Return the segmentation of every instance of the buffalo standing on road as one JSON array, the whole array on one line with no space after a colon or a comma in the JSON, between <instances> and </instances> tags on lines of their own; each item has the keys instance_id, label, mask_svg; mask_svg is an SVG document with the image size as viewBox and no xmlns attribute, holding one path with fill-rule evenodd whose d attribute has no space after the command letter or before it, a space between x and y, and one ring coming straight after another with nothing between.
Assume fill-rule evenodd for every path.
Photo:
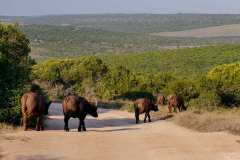
<instances>
[{"instance_id":1,"label":"buffalo standing on road","mask_svg":"<svg viewBox=\"0 0 240 160\"><path fill-rule=\"evenodd\" d=\"M36 117L37 117L37 121L36 128L37 131L44 130L43 121L43 116L48 114L48 109L51 103L52 102L49 102L47 103L44 97L34 92L29 92L22 95L20 102L21 100L21 107L22 117L21 124L23 125L25 132L27 129L27 119L33 116Z\"/></svg>"},{"instance_id":2,"label":"buffalo standing on road","mask_svg":"<svg viewBox=\"0 0 240 160\"><path fill-rule=\"evenodd\" d=\"M84 120L85 119L87 114L89 114L94 117L98 117L97 108L96 106L88 102L85 98L76 96L74 95L69 95L63 99L62 104L64 117L65 127L64 125L64 130L68 132L69 131L68 122L71 117L75 118L79 118L79 125L78 130L79 132L83 130L84 131L86 131Z\"/></svg>"},{"instance_id":3,"label":"buffalo standing on road","mask_svg":"<svg viewBox=\"0 0 240 160\"><path fill-rule=\"evenodd\" d=\"M134 108L135 112L136 124L139 123L139 115L145 113L144 122L145 124L146 122L146 120L148 116L148 121L151 122L150 111L156 111L154 112L158 111L158 106L153 103L153 102L146 98L141 98L143 99L139 99L134 102Z\"/></svg>"}]
</instances>

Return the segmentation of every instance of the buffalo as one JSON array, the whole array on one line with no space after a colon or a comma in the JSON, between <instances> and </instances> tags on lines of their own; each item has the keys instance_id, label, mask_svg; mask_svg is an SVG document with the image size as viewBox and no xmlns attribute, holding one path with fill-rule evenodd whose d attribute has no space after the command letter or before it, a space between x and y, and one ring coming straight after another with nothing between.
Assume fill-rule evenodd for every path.
<instances>
[{"instance_id":1,"label":"buffalo","mask_svg":"<svg viewBox=\"0 0 240 160\"><path fill-rule=\"evenodd\" d=\"M27 129L27 122L28 118L32 117L36 117L37 118L36 129L37 131L44 130L43 121L43 116L48 114L48 110L51 103L52 103L51 101L47 102L46 101L44 97L44 96L34 92L30 92L23 94L20 101L21 101L21 109L22 115L21 124L23 125L25 132Z\"/></svg>"},{"instance_id":2,"label":"buffalo","mask_svg":"<svg viewBox=\"0 0 240 160\"><path fill-rule=\"evenodd\" d=\"M177 110L177 108L179 112L181 112L185 110L186 110L185 104L184 103L184 99L180 96L175 95L177 94L172 94L168 96L168 108L170 113L172 112L172 108L174 108L175 113Z\"/></svg>"},{"instance_id":3,"label":"buffalo","mask_svg":"<svg viewBox=\"0 0 240 160\"><path fill-rule=\"evenodd\" d=\"M150 100L146 98L143 98L136 100L134 103L135 116L136 120L136 124L140 123L139 122L139 115L145 113L144 122L145 124L146 122L146 120L148 116L148 121L151 122L150 111L156 111L154 112L158 111L158 106L155 104Z\"/></svg>"},{"instance_id":4,"label":"buffalo","mask_svg":"<svg viewBox=\"0 0 240 160\"><path fill-rule=\"evenodd\" d=\"M64 130L68 132L69 131L68 122L71 117L80 119L79 120L79 125L78 130L79 132L83 130L84 131L86 131L86 129L84 121L86 117L87 113L88 114L96 118L97 117L98 117L97 109L96 105L98 104L94 105L88 102L85 98L73 95L68 95L70 96L65 97L62 102L62 105L64 117L64 121L65 125L64 126Z\"/></svg>"},{"instance_id":5,"label":"buffalo","mask_svg":"<svg viewBox=\"0 0 240 160\"><path fill-rule=\"evenodd\" d=\"M165 103L165 99L164 95L160 94L158 94L155 99L156 99L156 105L164 105Z\"/></svg>"}]
</instances>

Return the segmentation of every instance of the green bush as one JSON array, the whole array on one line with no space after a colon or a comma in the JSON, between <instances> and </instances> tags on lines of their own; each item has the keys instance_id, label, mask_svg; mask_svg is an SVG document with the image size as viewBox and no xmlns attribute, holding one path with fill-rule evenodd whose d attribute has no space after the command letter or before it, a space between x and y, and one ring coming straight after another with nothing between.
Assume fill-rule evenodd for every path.
<instances>
[{"instance_id":1,"label":"green bush","mask_svg":"<svg viewBox=\"0 0 240 160\"><path fill-rule=\"evenodd\" d=\"M96 81L107 72L107 68L105 64L102 61L102 60L92 56L90 57L69 58L63 59L47 60L33 66L33 78L45 81L49 80L55 80L61 78L66 81L72 80L75 81L82 81L87 78L91 78L94 81Z\"/></svg>"},{"instance_id":2,"label":"green bush","mask_svg":"<svg viewBox=\"0 0 240 160\"><path fill-rule=\"evenodd\" d=\"M207 78L209 82L212 86L212 90L219 96L223 105L232 106L236 106L240 105L240 62L235 62L237 63L226 64L218 66L209 71L208 75L207 73Z\"/></svg>"},{"instance_id":3,"label":"green bush","mask_svg":"<svg viewBox=\"0 0 240 160\"><path fill-rule=\"evenodd\" d=\"M202 91L199 96L198 98L192 99L190 100L189 104L190 108L194 109L205 110L211 111L217 108L221 103L220 99L214 92L208 91Z\"/></svg>"},{"instance_id":4,"label":"green bush","mask_svg":"<svg viewBox=\"0 0 240 160\"><path fill-rule=\"evenodd\" d=\"M134 75L126 68L122 66L118 66L120 67L111 68L107 74L103 77L99 83L98 91L101 96L104 97L108 98L120 95L126 92L130 91L130 89L135 87L136 83L136 80Z\"/></svg>"},{"instance_id":5,"label":"green bush","mask_svg":"<svg viewBox=\"0 0 240 160\"><path fill-rule=\"evenodd\" d=\"M0 122L4 122L13 124L18 125L20 124L21 114L21 110L19 106L15 106L17 107L5 108L0 110Z\"/></svg>"},{"instance_id":6,"label":"green bush","mask_svg":"<svg viewBox=\"0 0 240 160\"><path fill-rule=\"evenodd\" d=\"M33 77L39 80L53 82L58 80L62 80L61 84L62 83L74 82L69 85L66 90L63 86L63 91L60 91L61 93L66 92L71 89L71 93L75 93L80 95L87 96L90 94L101 98L108 99L120 98L127 99L135 99L141 97L149 96L149 93L154 94L161 92L166 86L170 82L174 80L173 76L167 73L149 74L151 73L136 73L131 71L127 68L122 66L116 66L110 67L105 64L102 60L96 57L92 56L84 56L82 57L51 60L47 60L33 66ZM55 95L56 98L59 95Z\"/></svg>"},{"instance_id":7,"label":"green bush","mask_svg":"<svg viewBox=\"0 0 240 160\"><path fill-rule=\"evenodd\" d=\"M183 98L184 100L188 102L192 99L197 98L199 95L199 90L196 85L195 82L188 80L177 80L175 81L174 81L168 84L166 88L165 89L165 94L172 94L174 93L179 96Z\"/></svg>"}]
</instances>

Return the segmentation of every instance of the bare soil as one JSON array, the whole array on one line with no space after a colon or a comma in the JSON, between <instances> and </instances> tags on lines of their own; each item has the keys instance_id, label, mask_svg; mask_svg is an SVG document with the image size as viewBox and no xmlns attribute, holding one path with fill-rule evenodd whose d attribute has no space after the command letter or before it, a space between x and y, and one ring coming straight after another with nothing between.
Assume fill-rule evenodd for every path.
<instances>
[{"instance_id":1,"label":"bare soil","mask_svg":"<svg viewBox=\"0 0 240 160\"><path fill-rule=\"evenodd\" d=\"M94 119L88 116L86 122L87 132L77 132L78 120L72 118L69 125L71 129L70 132L63 132L63 118L60 104L53 104L50 108L50 114L45 122L46 126L46 130L42 132L38 132L30 130L25 132L24 131L0 132L0 159L9 160L59 160L63 159L78 160L87 160L102 159L107 160L134 159L143 160L147 159L156 160L162 159L167 160L240 160L240 137L223 132L205 133L196 132L176 125L171 122L165 121L163 116L162 120L153 119L153 123L143 123L136 125L133 114L128 112L115 110L99 109L99 119Z\"/></svg>"}]
</instances>

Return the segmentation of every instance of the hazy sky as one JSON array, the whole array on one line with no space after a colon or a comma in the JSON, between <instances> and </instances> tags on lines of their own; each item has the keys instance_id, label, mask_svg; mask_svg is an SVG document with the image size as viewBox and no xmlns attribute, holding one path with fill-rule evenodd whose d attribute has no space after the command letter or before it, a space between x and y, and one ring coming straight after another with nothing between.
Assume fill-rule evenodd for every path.
<instances>
[{"instance_id":1,"label":"hazy sky","mask_svg":"<svg viewBox=\"0 0 240 160\"><path fill-rule=\"evenodd\" d=\"M57 14L70 14L93 13L240 13L240 0L0 0L0 15L34 15Z\"/></svg>"}]
</instances>

